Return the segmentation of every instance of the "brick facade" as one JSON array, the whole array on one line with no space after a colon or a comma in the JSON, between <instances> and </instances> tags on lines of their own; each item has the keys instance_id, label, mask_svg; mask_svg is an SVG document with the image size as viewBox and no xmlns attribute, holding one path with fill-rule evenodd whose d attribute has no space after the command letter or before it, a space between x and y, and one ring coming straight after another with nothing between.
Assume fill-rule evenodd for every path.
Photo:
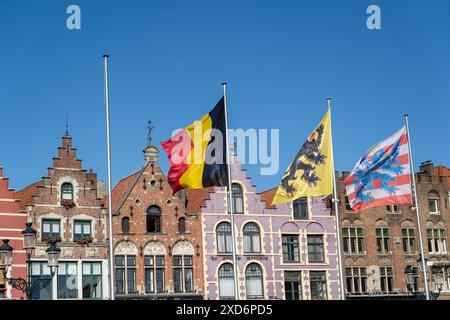
<instances>
[{"instance_id":1,"label":"brick facade","mask_svg":"<svg viewBox=\"0 0 450 320\"><path fill-rule=\"evenodd\" d=\"M9 243L14 249L12 259L12 269L8 277L19 277L26 278L26 263L25 265L26 256L23 247L23 238L21 232L25 227L26 219L26 214L20 212L20 202L17 198L15 191L9 188L9 179L3 176L3 168L0 166L0 240L9 239ZM19 299L23 299L25 295L22 291L10 288L3 277L3 270L0 268L0 298ZM0 241L0 245L2 245L4 241Z\"/></svg>"},{"instance_id":2,"label":"brick facade","mask_svg":"<svg viewBox=\"0 0 450 320\"><path fill-rule=\"evenodd\" d=\"M106 218L106 210L102 207L103 189L103 184L97 181L97 175L92 170L88 172L82 168L82 161L77 158L77 149L72 146L72 138L67 135L62 138L62 145L58 149L58 156L53 159L53 166L48 169L48 175L41 180L18 192L18 196L22 201L22 208L27 214L33 223L33 227L37 232L37 242L33 257L32 275L36 276L48 274L46 267L47 256L45 251L48 246L48 240L57 239L61 252L58 273L59 277L55 276L48 287L33 295L33 299L77 299L88 298L105 299L109 297L108 288ZM66 208L63 200L66 200Z\"/></svg>"},{"instance_id":3,"label":"brick facade","mask_svg":"<svg viewBox=\"0 0 450 320\"><path fill-rule=\"evenodd\" d=\"M159 149L150 142L144 151L145 162L142 169L123 179L114 187L112 195L113 205L113 236L114 242L116 295L118 299L201 299L204 293L203 280L203 263L201 225L200 216L188 213L186 209L182 190L175 196L164 174L157 163Z\"/></svg>"},{"instance_id":4,"label":"brick facade","mask_svg":"<svg viewBox=\"0 0 450 320\"><path fill-rule=\"evenodd\" d=\"M358 213L346 208L345 189L343 183L349 172L344 172L342 176L338 177L338 189L340 197L340 210L342 234L341 241L344 249L344 242L350 243L348 247L352 246L350 239L345 241L344 229L348 230L351 239L351 232L357 232L355 228L362 228L362 251L358 252L357 238L354 246L355 250L350 249L343 253L344 272L346 279L346 289L349 296L364 294L374 295L379 294L407 294L406 278L404 272L407 265L417 268L418 277L416 290L424 291L424 284L419 262L420 254L420 247L416 215L410 205L400 205L396 208L383 206L364 210ZM450 293L450 282L449 273L450 262L448 250L449 246L448 233L449 229L450 215L448 200L448 184L446 178L438 176L431 162L422 165L416 176L417 190L425 255L428 271L432 278L432 266L441 265L447 273L446 282L440 298L446 298ZM442 241L439 245L438 253L432 253L428 250L427 231L429 235L432 229L445 230ZM437 200L437 213L432 213L428 205L429 200ZM360 271L364 271L362 276L356 276ZM412 244L409 243L408 236Z\"/></svg>"}]
</instances>

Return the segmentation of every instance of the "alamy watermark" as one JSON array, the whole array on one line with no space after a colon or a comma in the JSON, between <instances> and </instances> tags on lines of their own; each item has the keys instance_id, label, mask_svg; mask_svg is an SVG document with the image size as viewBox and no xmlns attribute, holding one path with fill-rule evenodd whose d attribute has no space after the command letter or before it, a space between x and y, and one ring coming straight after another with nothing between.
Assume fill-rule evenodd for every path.
<instances>
[{"instance_id":1,"label":"alamy watermark","mask_svg":"<svg viewBox=\"0 0 450 320\"><path fill-rule=\"evenodd\" d=\"M238 157L239 161L244 164L256 164L260 165L260 175L274 175L278 173L279 167L279 129L253 129L228 129L228 142L234 146L233 151ZM186 131L182 129L175 130L170 140L175 144L171 151L170 157L173 164L200 164L205 163L209 165L214 164L223 164L226 160L223 152L225 143L225 137L221 131L217 129L211 129L203 130L201 121L194 122L193 136L189 136ZM203 152L202 150L205 143L209 143Z\"/></svg>"}]
</instances>

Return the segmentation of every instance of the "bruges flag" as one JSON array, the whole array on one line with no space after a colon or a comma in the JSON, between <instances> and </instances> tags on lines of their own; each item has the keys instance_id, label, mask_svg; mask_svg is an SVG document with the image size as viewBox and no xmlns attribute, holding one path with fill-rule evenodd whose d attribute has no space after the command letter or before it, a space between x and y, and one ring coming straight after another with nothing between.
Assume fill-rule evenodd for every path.
<instances>
[{"instance_id":1,"label":"bruges flag","mask_svg":"<svg viewBox=\"0 0 450 320\"><path fill-rule=\"evenodd\" d=\"M224 99L222 98L217 104L214 109L197 121L183 129L168 140L161 143L162 148L167 152L171 166L168 175L168 181L175 193L181 189L196 189L214 186L226 186L228 183L228 176L226 159L225 118Z\"/></svg>"}]
</instances>

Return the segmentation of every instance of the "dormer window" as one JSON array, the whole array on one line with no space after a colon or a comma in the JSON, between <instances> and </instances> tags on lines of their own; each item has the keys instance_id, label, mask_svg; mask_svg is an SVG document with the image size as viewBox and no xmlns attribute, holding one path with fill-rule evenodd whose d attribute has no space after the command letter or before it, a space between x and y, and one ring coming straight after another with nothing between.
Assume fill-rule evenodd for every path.
<instances>
[{"instance_id":1,"label":"dormer window","mask_svg":"<svg viewBox=\"0 0 450 320\"><path fill-rule=\"evenodd\" d=\"M70 183L69 183L65 182L67 183L63 183L61 187L61 196L62 200L74 200L73 191L73 185Z\"/></svg>"}]
</instances>

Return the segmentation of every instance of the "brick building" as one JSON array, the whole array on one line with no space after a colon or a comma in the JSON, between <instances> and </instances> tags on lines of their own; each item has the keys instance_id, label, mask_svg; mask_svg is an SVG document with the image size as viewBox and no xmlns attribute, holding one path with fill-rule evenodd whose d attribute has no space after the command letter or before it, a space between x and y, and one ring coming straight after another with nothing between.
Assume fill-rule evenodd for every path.
<instances>
[{"instance_id":1,"label":"brick building","mask_svg":"<svg viewBox=\"0 0 450 320\"><path fill-rule=\"evenodd\" d=\"M239 294L239 299L339 299L339 284L335 228L335 221L322 198L313 198L294 205L292 203L275 206L270 206L274 193L273 189L258 195L255 187L236 157L232 156L231 170L233 194L237 254ZM229 299L234 297L234 282L231 249L231 228L226 188L222 187L213 187L197 190L187 190L188 211L197 213L202 217L203 244L205 276L205 294L207 299ZM302 216L296 215L302 210Z\"/></svg>"},{"instance_id":2,"label":"brick building","mask_svg":"<svg viewBox=\"0 0 450 320\"><path fill-rule=\"evenodd\" d=\"M410 205L398 205L377 207L357 212L352 211L345 195L344 181L350 173L344 172L338 179L338 189L340 197L341 235L346 290L349 297L364 295L392 295L397 296L408 293L404 271L406 266L412 266L417 274L413 290L423 292L424 286L420 262L420 247L416 215ZM431 290L435 290L433 278L433 267L439 267L444 274L444 285L441 298L447 298L450 294L450 265L448 232L450 219L449 198L449 186L446 177L433 167L431 161L421 164L419 171L416 175L416 179L422 234Z\"/></svg>"},{"instance_id":3,"label":"brick building","mask_svg":"<svg viewBox=\"0 0 450 320\"><path fill-rule=\"evenodd\" d=\"M180 197L173 196L173 191L158 164L158 149L150 140L144 151L144 164L142 169L121 180L114 188L112 193L113 211L113 225L115 280L116 299L202 299L204 291L203 282L203 256L201 248L202 239L201 232L200 217L195 214L189 214L186 209L182 190L176 194Z\"/></svg>"},{"instance_id":4,"label":"brick building","mask_svg":"<svg viewBox=\"0 0 450 320\"><path fill-rule=\"evenodd\" d=\"M98 181L95 173L82 169L82 161L77 158L77 149L72 146L72 139L67 133L62 139L62 145L58 149L58 156L53 159L53 166L48 169L48 176L18 192L17 197L21 200L22 208L27 214L37 232L36 248L32 257L31 276L36 277L48 276L49 272L47 265L47 256L45 251L50 240L57 240L61 252L58 272L47 287L32 294L32 299L105 299L109 297L108 291L107 252L106 231L107 215L102 203L104 185Z\"/></svg>"},{"instance_id":5,"label":"brick building","mask_svg":"<svg viewBox=\"0 0 450 320\"><path fill-rule=\"evenodd\" d=\"M10 239L9 244L15 249L13 252L12 268L8 276L11 277L19 277L26 278L26 255L23 249L23 238L21 232L25 227L26 219L26 213L20 212L20 202L17 198L15 191L9 188L9 179L3 176L3 168L0 166L0 245L3 244L3 239ZM0 298L15 299L22 299L26 296L23 292L12 288L8 285L3 277L3 271L0 267Z\"/></svg>"}]
</instances>

